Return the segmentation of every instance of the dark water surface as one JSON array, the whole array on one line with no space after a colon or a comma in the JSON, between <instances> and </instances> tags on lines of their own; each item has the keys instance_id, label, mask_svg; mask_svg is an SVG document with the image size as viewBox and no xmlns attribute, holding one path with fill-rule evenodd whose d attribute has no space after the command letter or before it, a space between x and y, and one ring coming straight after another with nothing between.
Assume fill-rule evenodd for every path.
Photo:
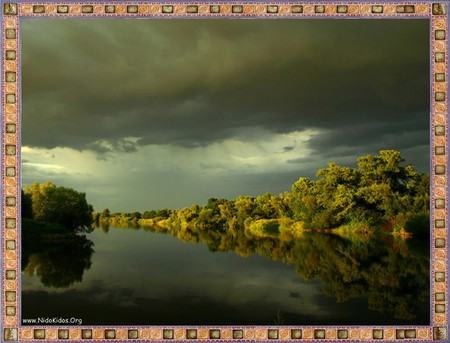
<instances>
[{"instance_id":1,"label":"dark water surface","mask_svg":"<svg viewBox=\"0 0 450 343\"><path fill-rule=\"evenodd\" d=\"M321 233L307 233L300 239L281 239L274 237L233 236L211 232L192 232L188 230L178 234L156 232L151 228L120 228L112 226L95 229L84 237L47 239L41 248L24 248L22 271L22 320L44 318L81 319L83 325L308 325L367 325L414 324L429 325L429 254L427 240L402 242L389 237L375 240L345 239L338 236Z\"/></svg>"}]
</instances>

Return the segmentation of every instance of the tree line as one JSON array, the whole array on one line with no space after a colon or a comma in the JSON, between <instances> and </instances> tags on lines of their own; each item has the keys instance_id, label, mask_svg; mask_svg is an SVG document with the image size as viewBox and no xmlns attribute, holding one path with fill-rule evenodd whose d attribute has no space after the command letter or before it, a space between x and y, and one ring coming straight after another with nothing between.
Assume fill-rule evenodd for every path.
<instances>
[{"instance_id":1,"label":"tree line","mask_svg":"<svg viewBox=\"0 0 450 343\"><path fill-rule=\"evenodd\" d=\"M382 150L379 155L368 155L357 158L357 168L343 167L331 162L327 168L319 169L314 180L302 177L292 185L291 191L278 195L268 193L258 196L239 196L233 200L210 198L205 205L194 204L190 207L175 210L165 209L128 213L110 213L109 208L100 213L94 213L94 220L122 223L129 222L142 225L155 225L181 228L190 226L204 230L209 229L221 231L246 230L258 232L268 235L289 231L293 234L301 230L333 229L343 231L369 233L373 231L382 230L404 235L426 235L429 231L429 194L430 180L428 174L417 173L412 165L406 164L399 151L393 150Z\"/></svg>"}]
</instances>

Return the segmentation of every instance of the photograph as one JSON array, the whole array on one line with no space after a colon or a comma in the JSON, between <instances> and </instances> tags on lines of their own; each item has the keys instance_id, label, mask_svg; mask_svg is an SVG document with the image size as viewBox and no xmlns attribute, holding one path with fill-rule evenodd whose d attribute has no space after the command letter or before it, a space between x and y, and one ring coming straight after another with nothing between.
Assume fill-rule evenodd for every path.
<instances>
[{"instance_id":1,"label":"photograph","mask_svg":"<svg viewBox=\"0 0 450 343\"><path fill-rule=\"evenodd\" d=\"M20 297L20 326L205 326L211 328L225 326L431 326L431 318L430 247L432 240L430 201L432 153L431 88L430 47L433 34L430 17L317 19L214 18L167 20L143 18L37 18L31 16L20 20L21 95L20 114Z\"/></svg>"}]
</instances>

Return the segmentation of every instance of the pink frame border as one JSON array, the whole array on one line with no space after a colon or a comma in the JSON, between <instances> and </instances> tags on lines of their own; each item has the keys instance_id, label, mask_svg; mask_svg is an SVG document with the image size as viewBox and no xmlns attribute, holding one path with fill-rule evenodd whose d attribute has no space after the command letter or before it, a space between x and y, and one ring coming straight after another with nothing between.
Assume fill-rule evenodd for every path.
<instances>
[{"instance_id":1,"label":"pink frame border","mask_svg":"<svg viewBox=\"0 0 450 343\"><path fill-rule=\"evenodd\" d=\"M172 341L237 341L244 342L283 341L353 342L358 341L448 341L448 116L448 42L449 30L448 15L449 1L429 2L425 1L357 2L305 2L301 1L287 2L228 1L204 2L197 1L135 2L108 2L30 1L26 2L2 0L2 28L1 83L2 87L1 112L1 245L2 252L1 279L2 341L112 341L117 342ZM20 24L21 18L40 18L44 17L87 18L98 17L193 18L325 18L424 18L430 20L430 70L431 84L430 95L431 199L431 255L430 286L431 326L356 326L348 327L326 326L239 326L234 327L178 326L121 326L109 327L99 326L23 327L20 323L20 188L21 181L20 170Z\"/></svg>"}]
</instances>

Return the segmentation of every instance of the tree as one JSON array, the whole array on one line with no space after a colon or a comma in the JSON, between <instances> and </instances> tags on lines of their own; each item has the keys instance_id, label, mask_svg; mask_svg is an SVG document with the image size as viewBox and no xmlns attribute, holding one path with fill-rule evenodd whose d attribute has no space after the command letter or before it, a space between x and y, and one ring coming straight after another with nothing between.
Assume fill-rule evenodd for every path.
<instances>
[{"instance_id":1,"label":"tree","mask_svg":"<svg viewBox=\"0 0 450 343\"><path fill-rule=\"evenodd\" d=\"M361 174L361 187L369 186L375 183L388 185L393 192L398 192L402 194L406 192L408 183L414 179L417 175L412 165L403 166L400 164L405 161L401 156L400 152L395 150L381 150L379 155L375 156L369 155L358 158L358 164Z\"/></svg>"},{"instance_id":2,"label":"tree","mask_svg":"<svg viewBox=\"0 0 450 343\"><path fill-rule=\"evenodd\" d=\"M86 194L78 192L71 188L59 187L49 182L43 184L35 183L24 189L24 193L31 196L32 206L32 211L33 219L39 221L56 224L61 226L69 231L81 231L89 229L92 222L92 215L93 209L92 205L88 204L86 200Z\"/></svg>"},{"instance_id":3,"label":"tree","mask_svg":"<svg viewBox=\"0 0 450 343\"><path fill-rule=\"evenodd\" d=\"M278 199L271 193L265 193L265 194L258 196L255 201L256 203L256 215L262 218L268 219L275 218L279 217L279 212L280 206L277 202Z\"/></svg>"},{"instance_id":4,"label":"tree","mask_svg":"<svg viewBox=\"0 0 450 343\"><path fill-rule=\"evenodd\" d=\"M297 182L293 184L292 189L292 195L290 201L290 207L293 214L294 219L302 221L306 224L307 228L313 221L315 214L320 210L318 205L314 188L315 182L305 177L301 177Z\"/></svg>"},{"instance_id":5,"label":"tree","mask_svg":"<svg viewBox=\"0 0 450 343\"><path fill-rule=\"evenodd\" d=\"M410 204L413 200L414 193L418 183L416 182L418 176L412 165L402 165L404 161L399 151L393 150L382 150L378 156L373 156L369 155L358 158L358 164L361 174L361 180L358 195L360 201L366 208L370 210L372 217L388 220L403 212L409 212L410 208Z\"/></svg>"},{"instance_id":6,"label":"tree","mask_svg":"<svg viewBox=\"0 0 450 343\"><path fill-rule=\"evenodd\" d=\"M31 219L33 214L32 211L32 199L30 194L26 194L22 189L21 192L21 197L22 202L21 203L22 205L21 210L22 218L29 218Z\"/></svg>"},{"instance_id":7,"label":"tree","mask_svg":"<svg viewBox=\"0 0 450 343\"><path fill-rule=\"evenodd\" d=\"M253 197L245 196L240 196L236 198L235 203L235 209L237 213L237 217L238 223L241 227L243 225L244 221L248 218L252 218L253 216L254 209L256 208L256 205L254 201L255 200Z\"/></svg>"},{"instance_id":8,"label":"tree","mask_svg":"<svg viewBox=\"0 0 450 343\"><path fill-rule=\"evenodd\" d=\"M138 220L142 218L142 217L141 213L136 211L137 212L130 213L128 217L132 220Z\"/></svg>"},{"instance_id":9,"label":"tree","mask_svg":"<svg viewBox=\"0 0 450 343\"><path fill-rule=\"evenodd\" d=\"M302 177L292 186L292 195L289 203L294 219L304 222L304 228L330 228L351 223L371 226L388 222L400 227L404 226L409 217L414 214L428 215L429 193L429 176L417 174L412 165L404 165L400 152L393 150L382 150L379 155L369 155L358 158L358 169L339 166L333 163L329 163L327 168L319 169L316 175L318 179L314 181Z\"/></svg>"},{"instance_id":10,"label":"tree","mask_svg":"<svg viewBox=\"0 0 450 343\"><path fill-rule=\"evenodd\" d=\"M92 214L93 222L98 224L100 220L101 214L97 212L94 211Z\"/></svg>"},{"instance_id":11,"label":"tree","mask_svg":"<svg viewBox=\"0 0 450 343\"><path fill-rule=\"evenodd\" d=\"M107 208L105 208L102 212L101 217L102 219L106 219L110 217L110 210Z\"/></svg>"}]
</instances>

